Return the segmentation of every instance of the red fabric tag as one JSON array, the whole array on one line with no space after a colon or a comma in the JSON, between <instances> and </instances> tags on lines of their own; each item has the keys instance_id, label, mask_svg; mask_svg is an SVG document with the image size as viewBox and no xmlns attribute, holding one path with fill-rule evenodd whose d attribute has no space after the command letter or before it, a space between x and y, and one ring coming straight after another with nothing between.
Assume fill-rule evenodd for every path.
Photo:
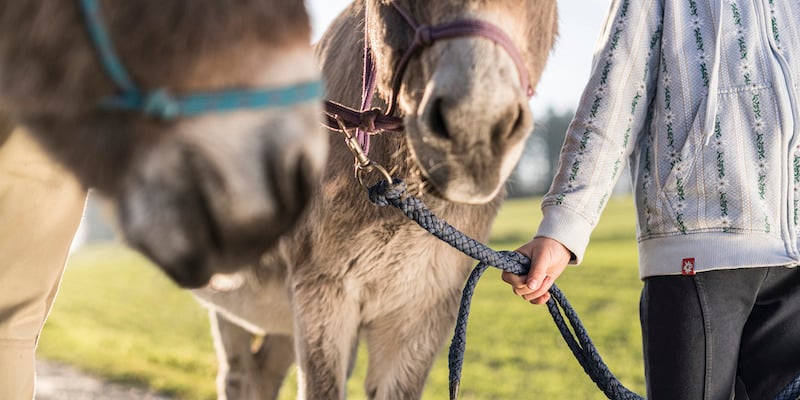
<instances>
[{"instance_id":1,"label":"red fabric tag","mask_svg":"<svg viewBox=\"0 0 800 400\"><path fill-rule=\"evenodd\" d=\"M682 261L682 265L681 269L682 275L687 276L691 276L695 275L695 258L684 258Z\"/></svg>"}]
</instances>

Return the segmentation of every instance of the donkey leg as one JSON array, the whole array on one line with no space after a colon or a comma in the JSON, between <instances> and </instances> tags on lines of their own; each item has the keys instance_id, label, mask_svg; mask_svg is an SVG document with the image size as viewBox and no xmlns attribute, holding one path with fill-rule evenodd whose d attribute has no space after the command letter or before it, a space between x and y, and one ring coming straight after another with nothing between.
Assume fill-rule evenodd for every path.
<instances>
[{"instance_id":1,"label":"donkey leg","mask_svg":"<svg viewBox=\"0 0 800 400\"><path fill-rule=\"evenodd\" d=\"M257 399L276 399L287 372L294 359L293 345L290 335L271 334L261 337L255 335L212 310L210 316L219 363L217 382L218 397L222 400Z\"/></svg>"},{"instance_id":2,"label":"donkey leg","mask_svg":"<svg viewBox=\"0 0 800 400\"><path fill-rule=\"evenodd\" d=\"M269 334L261 338L261 344L255 349L254 358L257 369L254 378L257 389L257 393L261 393L261 399L276 399L290 366L294 363L294 348L291 336L278 334Z\"/></svg>"},{"instance_id":3,"label":"donkey leg","mask_svg":"<svg viewBox=\"0 0 800 400\"><path fill-rule=\"evenodd\" d=\"M359 322L359 304L353 293L349 293L342 282L320 282L320 279L310 279L295 286L293 295L295 311L295 334L299 379L301 386L298 391L298 399L329 400L345 399L346 394L346 381L354 349L357 345Z\"/></svg>"},{"instance_id":4,"label":"donkey leg","mask_svg":"<svg viewBox=\"0 0 800 400\"><path fill-rule=\"evenodd\" d=\"M456 295L428 305L416 304L412 305L402 312L369 324L370 329L364 332L369 350L369 360L365 388L368 398L372 400L409 399L421 399L426 379L438 353L452 328L457 309Z\"/></svg>"}]
</instances>

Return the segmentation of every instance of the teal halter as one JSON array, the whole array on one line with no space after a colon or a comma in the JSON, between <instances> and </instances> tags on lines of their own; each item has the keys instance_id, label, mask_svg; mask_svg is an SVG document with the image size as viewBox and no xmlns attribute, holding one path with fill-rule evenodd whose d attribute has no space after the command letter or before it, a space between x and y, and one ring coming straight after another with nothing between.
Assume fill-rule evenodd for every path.
<instances>
[{"instance_id":1,"label":"teal halter","mask_svg":"<svg viewBox=\"0 0 800 400\"><path fill-rule=\"evenodd\" d=\"M102 19L101 12L98 0L80 0L80 4L88 31L106 73L119 89L119 93L114 96L102 99L98 105L102 109L136 111L148 116L167 120L213 112L223 112L244 109L251 109L285 107L322 98L323 90L322 82L318 80L283 87L258 89L233 89L211 92L201 92L178 96L170 94L166 88L142 91L133 81L118 57Z\"/></svg>"}]
</instances>

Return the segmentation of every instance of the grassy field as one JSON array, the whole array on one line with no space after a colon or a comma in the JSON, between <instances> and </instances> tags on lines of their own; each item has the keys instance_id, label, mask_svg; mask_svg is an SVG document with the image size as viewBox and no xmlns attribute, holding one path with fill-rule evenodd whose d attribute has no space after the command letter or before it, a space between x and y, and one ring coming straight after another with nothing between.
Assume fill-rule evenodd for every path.
<instances>
[{"instance_id":1,"label":"grassy field","mask_svg":"<svg viewBox=\"0 0 800 400\"><path fill-rule=\"evenodd\" d=\"M205 312L188 293L176 288L158 270L136 254L117 245L97 245L83 248L70 259L56 305L43 333L39 349L39 357L62 361L114 380L142 384L184 399L213 399L216 364ZM584 373L562 340L545 306L535 307L514 296L495 270L491 270L482 278L473 301L460 399L603 399L603 395ZM558 283L577 311L612 372L629 388L639 393L644 393L638 313L638 300L641 284L638 278L631 198L613 198L593 238L582 266L568 268ZM495 224L491 242L492 248L513 250L531 237L540 217L538 199L518 199L507 202ZM446 350L444 348L430 375L424 399L446 399L448 392ZM349 383L349 399L365 399L361 383L365 374L366 355L362 348L354 375ZM293 399L295 391L293 374L282 390L281 399Z\"/></svg>"}]
</instances>

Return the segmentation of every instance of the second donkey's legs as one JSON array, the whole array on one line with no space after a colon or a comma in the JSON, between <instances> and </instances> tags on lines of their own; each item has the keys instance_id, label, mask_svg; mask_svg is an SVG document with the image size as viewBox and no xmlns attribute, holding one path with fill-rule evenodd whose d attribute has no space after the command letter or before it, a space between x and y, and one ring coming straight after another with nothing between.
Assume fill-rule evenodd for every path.
<instances>
[{"instance_id":1,"label":"second donkey's legs","mask_svg":"<svg viewBox=\"0 0 800 400\"><path fill-rule=\"evenodd\" d=\"M219 365L217 381L218 395L220 400L271 400L276 399L288 369L294 361L293 341L289 335L269 334L263 337L255 335L228 320L223 316L213 310L209 312Z\"/></svg>"},{"instance_id":2,"label":"second donkey's legs","mask_svg":"<svg viewBox=\"0 0 800 400\"><path fill-rule=\"evenodd\" d=\"M309 279L298 278L293 290L295 325L295 334L300 385L300 398L311 400L331 400L344 399L346 395L346 380L350 369L352 356L358 340L360 306L357 291L338 280L330 277L317 276Z\"/></svg>"}]
</instances>

